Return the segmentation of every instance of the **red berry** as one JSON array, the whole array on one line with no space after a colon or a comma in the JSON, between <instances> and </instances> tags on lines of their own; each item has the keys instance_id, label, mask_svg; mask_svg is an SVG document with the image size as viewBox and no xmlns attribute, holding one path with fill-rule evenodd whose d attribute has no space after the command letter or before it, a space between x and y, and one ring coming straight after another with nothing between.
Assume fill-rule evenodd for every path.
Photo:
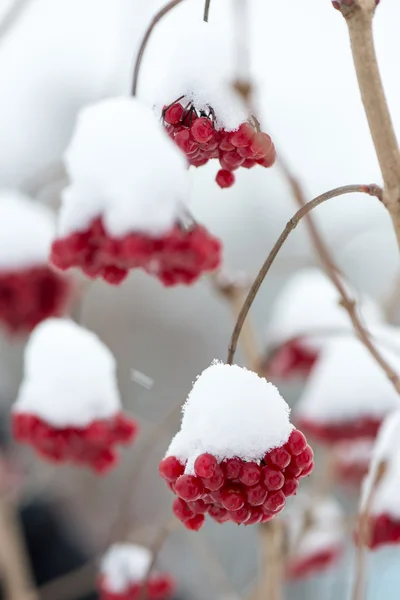
<instances>
[{"instance_id":1,"label":"red berry","mask_svg":"<svg viewBox=\"0 0 400 600\"><path fill-rule=\"evenodd\" d=\"M194 464L194 470L197 476L203 478L210 478L214 474L215 468L217 464L217 459L213 455L208 453L204 453L197 457Z\"/></svg>"},{"instance_id":2,"label":"red berry","mask_svg":"<svg viewBox=\"0 0 400 600\"><path fill-rule=\"evenodd\" d=\"M164 121L171 125L177 125L181 120L184 111L184 107L179 103L175 103L170 106L165 110L164 115Z\"/></svg>"},{"instance_id":3,"label":"red berry","mask_svg":"<svg viewBox=\"0 0 400 600\"><path fill-rule=\"evenodd\" d=\"M224 460L223 466L225 473L226 478L231 480L234 479L238 479L242 466L242 462L240 459L236 458L232 458L225 461Z\"/></svg>"},{"instance_id":4,"label":"red berry","mask_svg":"<svg viewBox=\"0 0 400 600\"><path fill-rule=\"evenodd\" d=\"M308 466L303 469L300 475L301 478L306 477L310 475L314 468L314 463L312 460L311 462Z\"/></svg>"},{"instance_id":5,"label":"red berry","mask_svg":"<svg viewBox=\"0 0 400 600\"><path fill-rule=\"evenodd\" d=\"M221 523L225 522L229 520L229 514L227 510L221 507L215 506L211 506L208 511L208 513L213 519L219 523Z\"/></svg>"},{"instance_id":6,"label":"red berry","mask_svg":"<svg viewBox=\"0 0 400 600\"><path fill-rule=\"evenodd\" d=\"M245 523L246 526L259 523L261 520L264 514L260 508L252 508L251 510L251 514L250 516Z\"/></svg>"},{"instance_id":7,"label":"red berry","mask_svg":"<svg viewBox=\"0 0 400 600\"><path fill-rule=\"evenodd\" d=\"M256 163L265 168L269 168L274 165L276 158L276 153L274 148L269 154L262 158L256 159Z\"/></svg>"},{"instance_id":8,"label":"red berry","mask_svg":"<svg viewBox=\"0 0 400 600\"><path fill-rule=\"evenodd\" d=\"M185 474L180 476L177 480L175 484L176 494L183 499L187 501L194 501L200 498L204 490L203 485L200 479L194 476Z\"/></svg>"},{"instance_id":9,"label":"red berry","mask_svg":"<svg viewBox=\"0 0 400 600\"><path fill-rule=\"evenodd\" d=\"M245 159L241 166L248 169L252 168L257 164L255 160L249 159Z\"/></svg>"},{"instance_id":10,"label":"red berry","mask_svg":"<svg viewBox=\"0 0 400 600\"><path fill-rule=\"evenodd\" d=\"M284 484L282 488L282 492L286 495L284 496L288 497L296 494L299 484L298 480L296 479L286 479Z\"/></svg>"},{"instance_id":11,"label":"red berry","mask_svg":"<svg viewBox=\"0 0 400 600\"><path fill-rule=\"evenodd\" d=\"M235 176L231 171L224 169L222 169L217 172L216 179L217 184L222 188L222 189L231 187L234 184L235 180Z\"/></svg>"},{"instance_id":12,"label":"red berry","mask_svg":"<svg viewBox=\"0 0 400 600\"><path fill-rule=\"evenodd\" d=\"M252 127L247 123L243 123L238 130L233 132L229 137L229 141L236 147L245 147L249 145L252 140L254 136L254 131Z\"/></svg>"},{"instance_id":13,"label":"red berry","mask_svg":"<svg viewBox=\"0 0 400 600\"><path fill-rule=\"evenodd\" d=\"M285 481L285 478L281 471L277 471L266 466L262 470L262 480L269 491L273 491L281 489Z\"/></svg>"},{"instance_id":14,"label":"red berry","mask_svg":"<svg viewBox=\"0 0 400 600\"><path fill-rule=\"evenodd\" d=\"M216 465L214 470L214 474L209 478L204 478L203 481L204 485L208 490L213 491L219 490L222 486L225 480L225 476L223 471L220 465Z\"/></svg>"},{"instance_id":15,"label":"red berry","mask_svg":"<svg viewBox=\"0 0 400 600\"><path fill-rule=\"evenodd\" d=\"M198 514L202 514L206 513L208 509L208 505L206 503L203 499L199 499L197 500L189 503L189 506L193 513Z\"/></svg>"},{"instance_id":16,"label":"red berry","mask_svg":"<svg viewBox=\"0 0 400 600\"><path fill-rule=\"evenodd\" d=\"M198 147L197 143L192 139L188 130L185 129L180 131L175 135L174 140L180 149L186 154L188 154L195 151Z\"/></svg>"},{"instance_id":17,"label":"red berry","mask_svg":"<svg viewBox=\"0 0 400 600\"><path fill-rule=\"evenodd\" d=\"M249 486L255 485L260 479L261 475L261 468L257 463L253 462L245 462L242 466L241 473L240 471L239 479L244 485Z\"/></svg>"},{"instance_id":18,"label":"red berry","mask_svg":"<svg viewBox=\"0 0 400 600\"><path fill-rule=\"evenodd\" d=\"M293 463L291 463L285 470L284 475L285 473L285 478L297 478L301 475L302 469Z\"/></svg>"},{"instance_id":19,"label":"red berry","mask_svg":"<svg viewBox=\"0 0 400 600\"><path fill-rule=\"evenodd\" d=\"M243 506L243 507L235 511L231 511L229 514L230 520L234 522L234 523L241 524L245 523L249 519L251 515L251 511L249 507Z\"/></svg>"},{"instance_id":20,"label":"red berry","mask_svg":"<svg viewBox=\"0 0 400 600\"><path fill-rule=\"evenodd\" d=\"M185 501L180 498L176 498L173 503L173 513L179 520L183 522L190 518L194 517L194 512L188 505Z\"/></svg>"},{"instance_id":21,"label":"red berry","mask_svg":"<svg viewBox=\"0 0 400 600\"><path fill-rule=\"evenodd\" d=\"M273 144L271 138L268 134L261 132L257 132L254 136L249 145L249 146L253 153L255 157L261 159L270 154L273 148Z\"/></svg>"},{"instance_id":22,"label":"red berry","mask_svg":"<svg viewBox=\"0 0 400 600\"><path fill-rule=\"evenodd\" d=\"M185 521L184 524L187 529L194 531L198 531L203 525L205 521L205 516L202 514L198 514Z\"/></svg>"},{"instance_id":23,"label":"red berry","mask_svg":"<svg viewBox=\"0 0 400 600\"><path fill-rule=\"evenodd\" d=\"M307 441L303 433L297 429L293 429L286 445L289 452L293 455L298 455L306 449L307 445Z\"/></svg>"},{"instance_id":24,"label":"red berry","mask_svg":"<svg viewBox=\"0 0 400 600\"><path fill-rule=\"evenodd\" d=\"M221 497L221 502L224 508L230 511L238 510L243 507L245 500L241 489L237 486L232 485L228 485L220 491Z\"/></svg>"},{"instance_id":25,"label":"red berry","mask_svg":"<svg viewBox=\"0 0 400 600\"><path fill-rule=\"evenodd\" d=\"M285 496L282 491L278 491L269 494L266 500L263 505L264 509L270 512L274 513L280 511L284 507L285 503Z\"/></svg>"},{"instance_id":26,"label":"red berry","mask_svg":"<svg viewBox=\"0 0 400 600\"><path fill-rule=\"evenodd\" d=\"M279 447L269 451L266 455L264 460L270 465L282 469L286 468L289 464L291 460L291 456L288 452L284 447Z\"/></svg>"},{"instance_id":27,"label":"red berry","mask_svg":"<svg viewBox=\"0 0 400 600\"><path fill-rule=\"evenodd\" d=\"M170 456L165 458L160 462L159 467L159 472L161 476L165 479L169 481L175 482L179 476L183 474L185 468L174 456Z\"/></svg>"},{"instance_id":28,"label":"red berry","mask_svg":"<svg viewBox=\"0 0 400 600\"><path fill-rule=\"evenodd\" d=\"M205 117L201 117L196 120L190 127L190 133L193 139L199 143L207 143L213 138L214 134L214 128L211 120Z\"/></svg>"},{"instance_id":29,"label":"red berry","mask_svg":"<svg viewBox=\"0 0 400 600\"><path fill-rule=\"evenodd\" d=\"M310 446L307 445L305 449L298 455L294 457L292 462L297 466L302 469L306 468L312 462L314 454Z\"/></svg>"},{"instance_id":30,"label":"red berry","mask_svg":"<svg viewBox=\"0 0 400 600\"><path fill-rule=\"evenodd\" d=\"M218 491L212 491L209 495L212 499L214 503L219 504L221 504L221 496L220 491L216 490Z\"/></svg>"},{"instance_id":31,"label":"red berry","mask_svg":"<svg viewBox=\"0 0 400 600\"><path fill-rule=\"evenodd\" d=\"M234 145L229 141L229 137L230 136L225 133L221 140L219 144L219 148L224 152L228 152L233 151L236 149Z\"/></svg>"},{"instance_id":32,"label":"red berry","mask_svg":"<svg viewBox=\"0 0 400 600\"><path fill-rule=\"evenodd\" d=\"M264 486L260 484L257 484L247 489L246 492L247 501L249 505L254 506L262 505L266 499L268 492Z\"/></svg>"},{"instance_id":33,"label":"red berry","mask_svg":"<svg viewBox=\"0 0 400 600\"><path fill-rule=\"evenodd\" d=\"M271 521L276 515L267 511L263 511L263 515L260 521L261 523L265 523Z\"/></svg>"}]
</instances>

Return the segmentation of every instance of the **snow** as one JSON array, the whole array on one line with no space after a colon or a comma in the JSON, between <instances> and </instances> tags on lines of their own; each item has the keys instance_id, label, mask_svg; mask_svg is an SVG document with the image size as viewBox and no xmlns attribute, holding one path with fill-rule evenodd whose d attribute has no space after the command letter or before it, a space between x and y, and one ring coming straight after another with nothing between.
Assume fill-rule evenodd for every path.
<instances>
[{"instance_id":1,"label":"snow","mask_svg":"<svg viewBox=\"0 0 400 600\"><path fill-rule=\"evenodd\" d=\"M286 521L288 526L289 547L296 545L299 536L305 519L308 517L308 510L310 513L311 523L306 532L303 534L295 555L293 558L295 560L308 558L326 550L335 550L345 544L346 536L344 526L344 514L338 502L332 497L323 497L311 498L307 495L300 495L296 497L296 503L294 503L287 513Z\"/></svg>"},{"instance_id":2,"label":"snow","mask_svg":"<svg viewBox=\"0 0 400 600\"><path fill-rule=\"evenodd\" d=\"M361 508L365 508L371 492L371 488L375 481L379 466L382 462L386 464L386 470L376 489L373 499L371 509L371 514L387 513L394 518L400 519L400 508L398 500L400 492L400 410L396 410L387 416L380 429L373 450L372 457L368 474L364 480L363 484L360 504Z\"/></svg>"},{"instance_id":3,"label":"snow","mask_svg":"<svg viewBox=\"0 0 400 600\"><path fill-rule=\"evenodd\" d=\"M280 345L296 337L301 337L303 342L314 349L319 350L334 333L352 332L353 328L347 312L339 303L341 298L336 288L322 270L316 268L302 269L291 277L278 295L272 308L269 324L266 333L266 339L269 345ZM352 296L356 299L359 314L363 323L375 323L383 321L383 315L378 305L370 298L366 296L358 296L345 284ZM321 335L311 335L312 331Z\"/></svg>"},{"instance_id":4,"label":"snow","mask_svg":"<svg viewBox=\"0 0 400 600\"><path fill-rule=\"evenodd\" d=\"M382 418L399 406L399 396L385 373L362 343L357 338L340 336L327 342L316 364L307 381L295 410L296 417L308 419L321 424L340 423L365 417ZM375 329L371 331L376 334L373 338L376 347L394 370L400 373L400 347L396 351L393 341L395 334L389 329Z\"/></svg>"},{"instance_id":5,"label":"snow","mask_svg":"<svg viewBox=\"0 0 400 600\"><path fill-rule=\"evenodd\" d=\"M271 449L286 443L293 428L289 419L290 409L275 386L253 372L235 365L228 365L214 361L196 380L184 406L181 428L172 441L166 455L173 455L183 463L188 460L185 473L193 473L194 462L198 455L207 452L212 454L220 461L228 458L239 457L247 461L258 461Z\"/></svg>"},{"instance_id":6,"label":"snow","mask_svg":"<svg viewBox=\"0 0 400 600\"><path fill-rule=\"evenodd\" d=\"M14 190L0 190L0 270L6 270L23 269L47 264L51 244L55 234L55 220L50 210L38 203L33 202L29 198Z\"/></svg>"},{"instance_id":7,"label":"snow","mask_svg":"<svg viewBox=\"0 0 400 600\"><path fill-rule=\"evenodd\" d=\"M151 553L147 548L129 543L119 543L111 546L104 556L101 562L101 573L106 579L106 586L108 591L117 594L126 591L132 583L140 582L144 579L151 562Z\"/></svg>"},{"instance_id":8,"label":"snow","mask_svg":"<svg viewBox=\"0 0 400 600\"><path fill-rule=\"evenodd\" d=\"M154 235L162 235L172 227L182 211L182 206L188 194L188 182L187 163L183 154L169 138L151 110L132 98L122 97L103 101L83 109L79 114L73 135L64 157L71 184L63 192L59 223L59 235L65 236L75 231L85 230L95 218L102 216L105 228L111 236L120 237L131 231L136 231Z\"/></svg>"},{"instance_id":9,"label":"snow","mask_svg":"<svg viewBox=\"0 0 400 600\"><path fill-rule=\"evenodd\" d=\"M24 357L24 373L22 382L12 412L33 414L55 427L65 427L69 426L84 427L90 424L93 420L111 418L120 411L120 401L116 378L116 361L110 350L105 346L95 334L67 319L48 319L38 326L31 335L27 344Z\"/></svg>"},{"instance_id":10,"label":"snow","mask_svg":"<svg viewBox=\"0 0 400 600\"><path fill-rule=\"evenodd\" d=\"M205 23L202 19L202 7L196 16L191 14L190 19L183 22L182 15L178 16L174 15L176 27L172 39L174 44L170 51L170 56L164 76L157 84L153 85L152 95L153 103L156 107L156 112L160 115L163 106L171 103L183 96L181 102L184 106L191 101L198 112L204 110L208 115L210 106L215 113L217 129L234 130L249 118L249 114L241 98L234 90L232 86L235 77L232 60L235 56L232 41L232 31L222 33L220 25L212 21ZM167 41L166 45L172 45Z\"/></svg>"}]
</instances>

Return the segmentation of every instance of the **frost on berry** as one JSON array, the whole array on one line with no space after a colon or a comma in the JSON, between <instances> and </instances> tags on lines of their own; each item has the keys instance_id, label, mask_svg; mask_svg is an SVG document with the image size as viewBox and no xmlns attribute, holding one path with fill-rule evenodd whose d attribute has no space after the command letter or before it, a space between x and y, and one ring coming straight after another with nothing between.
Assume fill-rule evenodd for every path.
<instances>
[{"instance_id":1,"label":"frost on berry","mask_svg":"<svg viewBox=\"0 0 400 600\"><path fill-rule=\"evenodd\" d=\"M40 322L52 316L58 316L62 314L72 296L71 282L47 264L52 240L55 233L55 224L53 216L47 208L14 191L2 191L0 195L0 321L10 333L25 333L30 331Z\"/></svg>"},{"instance_id":2,"label":"frost on berry","mask_svg":"<svg viewBox=\"0 0 400 600\"><path fill-rule=\"evenodd\" d=\"M126 278L130 270L139 268L156 277L166 286L181 284L189 285L198 279L202 273L214 270L220 265L222 244L203 227L195 222L187 223L185 204L188 194L187 163L180 150L170 140L152 112L132 98L118 98L106 100L82 110L65 156L65 162L70 182L69 186L63 191L57 238L52 245L51 262L62 271L77 266L90 278L101 278L116 286ZM185 151L193 151L193 143L183 130L180 144ZM170 111L169 117L172 122L177 118L176 111Z\"/></svg>"},{"instance_id":3,"label":"frost on berry","mask_svg":"<svg viewBox=\"0 0 400 600\"><path fill-rule=\"evenodd\" d=\"M110 547L102 559L98 581L98 586L101 600L139 600L142 596L142 589L152 558L151 552L147 548L129 543L118 543ZM145 596L146 600L166 600L172 596L176 587L174 579L167 573L152 572L147 583L147 588Z\"/></svg>"},{"instance_id":4,"label":"frost on berry","mask_svg":"<svg viewBox=\"0 0 400 600\"><path fill-rule=\"evenodd\" d=\"M338 292L326 275L318 268L308 268L300 271L290 278L278 294L274 302L266 334L268 345L261 367L266 377L273 379L288 379L296 377L307 377L315 365L321 350L334 334L343 333L353 334L352 325L347 313L339 303ZM364 322L368 325L383 322L382 312L375 302L368 297L357 295L357 308Z\"/></svg>"},{"instance_id":5,"label":"frost on berry","mask_svg":"<svg viewBox=\"0 0 400 600\"><path fill-rule=\"evenodd\" d=\"M288 496L296 495L299 479L309 475L313 467L313 453L303 434L291 425L289 419L289 408L275 387L257 374L242 368L215 362L197 378L184 406L181 428L172 441L166 456L160 463L159 472L176 496L173 506L174 515L189 529L197 530L202 526L207 515L218 523L231 522L248 525L270 520L284 508Z\"/></svg>"},{"instance_id":6,"label":"frost on berry","mask_svg":"<svg viewBox=\"0 0 400 600\"><path fill-rule=\"evenodd\" d=\"M365 544L374 549L384 545L400 544L400 512L398 500L400 487L400 411L396 410L387 416L380 429L373 449L369 471L363 483L359 511L361 516L368 506L368 520L367 535L360 539L360 530L356 529L356 542ZM358 526L362 525L359 521Z\"/></svg>"},{"instance_id":7,"label":"frost on berry","mask_svg":"<svg viewBox=\"0 0 400 600\"><path fill-rule=\"evenodd\" d=\"M353 489L357 490L368 471L374 445L374 440L370 438L360 438L353 440L347 440L335 443L332 447L333 469L335 479L348 489Z\"/></svg>"},{"instance_id":8,"label":"frost on berry","mask_svg":"<svg viewBox=\"0 0 400 600\"><path fill-rule=\"evenodd\" d=\"M17 441L31 445L40 456L52 462L85 465L100 474L105 473L117 463L116 445L131 443L137 432L137 423L123 414L116 379L116 362L110 351L95 334L66 319L49 319L37 327L31 336L26 347L24 361L24 376L12 412L13 435Z\"/></svg>"},{"instance_id":9,"label":"frost on berry","mask_svg":"<svg viewBox=\"0 0 400 600\"><path fill-rule=\"evenodd\" d=\"M324 443L332 443L338 441L375 436L384 417L398 406L398 396L391 383L364 346L357 338L350 336L338 336L330 340L321 352L319 360L310 375L295 410L296 422L303 431ZM398 355L388 345L389 340L398 343L398 333L387 328L370 329L379 350L394 369L400 369L400 361Z\"/></svg>"},{"instance_id":10,"label":"frost on berry","mask_svg":"<svg viewBox=\"0 0 400 600\"><path fill-rule=\"evenodd\" d=\"M336 566L344 553L346 546L346 533L344 524L344 516L340 506L334 498L328 497L323 497L312 498L307 495L300 495L296 502L286 514L286 526L289 558L286 569L287 579L296 580L316 575Z\"/></svg>"}]
</instances>

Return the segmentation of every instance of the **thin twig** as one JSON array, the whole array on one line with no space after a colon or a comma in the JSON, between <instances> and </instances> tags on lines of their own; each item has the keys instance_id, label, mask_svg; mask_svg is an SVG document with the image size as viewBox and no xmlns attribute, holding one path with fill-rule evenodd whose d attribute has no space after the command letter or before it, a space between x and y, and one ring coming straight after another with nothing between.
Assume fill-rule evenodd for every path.
<instances>
[{"instance_id":1,"label":"thin twig","mask_svg":"<svg viewBox=\"0 0 400 600\"><path fill-rule=\"evenodd\" d=\"M400 157L399 148L383 87L375 50L372 27L373 18L376 6L376 0L355 0L351 6L340 5L340 9L346 21L348 28L354 64L361 96L384 182L384 202L392 218L398 242L400 245Z\"/></svg>"},{"instance_id":2,"label":"thin twig","mask_svg":"<svg viewBox=\"0 0 400 600\"><path fill-rule=\"evenodd\" d=\"M155 566L158 556L161 550L164 543L172 531L177 528L181 523L175 519L171 519L165 526L161 528L155 540L150 549L152 554L152 558L143 581L141 588L140 595L138 600L146 600L147 596L147 590L150 577L153 570Z\"/></svg>"},{"instance_id":3,"label":"thin twig","mask_svg":"<svg viewBox=\"0 0 400 600\"><path fill-rule=\"evenodd\" d=\"M288 222L285 227L260 270L250 289L245 302L238 317L229 345L227 363L232 364L241 330L251 306L269 270L283 245L291 232L298 224L302 218L315 208L329 199L350 193L361 192L376 196L380 193L380 189L376 186L354 185L348 185L331 190L315 198L300 208ZM396 374L390 370L390 378L397 381L398 379ZM352 306L352 310L358 322L354 307ZM343 287L341 282L339 278L340 287ZM386 369L391 368L385 364Z\"/></svg>"},{"instance_id":4,"label":"thin twig","mask_svg":"<svg viewBox=\"0 0 400 600\"><path fill-rule=\"evenodd\" d=\"M154 29L161 19L169 12L184 0L172 0L156 13L146 31L140 46L136 60L133 77L132 88L132 96L136 96L137 92L138 81L139 73L144 53L148 42Z\"/></svg>"},{"instance_id":5,"label":"thin twig","mask_svg":"<svg viewBox=\"0 0 400 600\"><path fill-rule=\"evenodd\" d=\"M208 22L209 16L210 4L211 0L205 0L204 8L204 12L203 17L204 22Z\"/></svg>"},{"instance_id":6,"label":"thin twig","mask_svg":"<svg viewBox=\"0 0 400 600\"><path fill-rule=\"evenodd\" d=\"M32 0L14 0L9 9L3 18L0 23L0 44L2 43L13 27L17 22L29 5Z\"/></svg>"},{"instance_id":7,"label":"thin twig","mask_svg":"<svg viewBox=\"0 0 400 600\"><path fill-rule=\"evenodd\" d=\"M260 532L262 551L263 556L261 573L262 577L262 581L260 581L257 598L260 600L282 600L283 594L282 584L283 578L283 568L284 562L283 557L284 525L279 519L275 518L270 522L260 526Z\"/></svg>"}]
</instances>

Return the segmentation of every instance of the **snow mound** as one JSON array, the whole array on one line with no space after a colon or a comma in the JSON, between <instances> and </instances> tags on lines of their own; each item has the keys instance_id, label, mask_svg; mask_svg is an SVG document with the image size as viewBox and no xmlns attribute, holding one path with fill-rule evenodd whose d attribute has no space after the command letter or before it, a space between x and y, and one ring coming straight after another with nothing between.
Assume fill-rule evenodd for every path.
<instances>
[{"instance_id":1,"label":"snow mound","mask_svg":"<svg viewBox=\"0 0 400 600\"><path fill-rule=\"evenodd\" d=\"M374 494L371 510L371 514L386 513L396 519L400 519L400 508L398 500L400 492L400 410L396 410L387 416L380 429L373 450L369 471L363 483L360 504L362 509L365 508L377 475L380 464L385 462L386 466L386 470Z\"/></svg>"},{"instance_id":2,"label":"snow mound","mask_svg":"<svg viewBox=\"0 0 400 600\"><path fill-rule=\"evenodd\" d=\"M5 271L29 268L47 264L51 245L55 234L55 223L53 215L49 209L14 190L1 190L0 195L0 269Z\"/></svg>"},{"instance_id":3,"label":"snow mound","mask_svg":"<svg viewBox=\"0 0 400 600\"><path fill-rule=\"evenodd\" d=\"M132 583L141 582L146 575L151 562L152 556L150 551L144 547L128 543L119 543L111 546L104 556L101 562L101 573L105 578L108 591L116 594L121 593L128 589Z\"/></svg>"},{"instance_id":4,"label":"snow mound","mask_svg":"<svg viewBox=\"0 0 400 600\"><path fill-rule=\"evenodd\" d=\"M291 277L278 295L272 308L269 325L265 335L269 346L280 345L294 338L301 337L302 341L314 349L318 350L332 337L332 333L353 333L353 328L347 312L339 303L341 298L337 290L330 280L320 269L311 268L302 270ZM377 304L367 296L358 296L346 286L349 292L357 301L358 313L363 323L376 323L383 322L383 313Z\"/></svg>"},{"instance_id":5,"label":"snow mound","mask_svg":"<svg viewBox=\"0 0 400 600\"><path fill-rule=\"evenodd\" d=\"M166 455L173 455L183 463L187 461L185 473L193 473L194 462L198 455L207 452L212 453L219 461L236 456L249 461L258 461L271 449L286 443L293 428L289 419L290 409L275 386L253 372L235 365L228 365L214 361L196 380L184 406L181 428L172 441Z\"/></svg>"},{"instance_id":6,"label":"snow mound","mask_svg":"<svg viewBox=\"0 0 400 600\"><path fill-rule=\"evenodd\" d=\"M399 397L392 384L384 372L358 338L346 337L338 337L329 341L321 352L320 358L312 370L295 410L296 417L309 420L321 424L339 423L366 417L381 419L399 406ZM390 335L386 337L386 330L375 330L371 334L375 345L395 371L400 372L400 353L395 347L392 340L388 343Z\"/></svg>"},{"instance_id":7,"label":"snow mound","mask_svg":"<svg viewBox=\"0 0 400 600\"><path fill-rule=\"evenodd\" d=\"M55 427L85 427L94 420L114 417L120 410L120 401L116 377L116 362L111 352L95 334L67 319L48 319L36 327L26 346L24 360L24 376L12 412L35 415Z\"/></svg>"},{"instance_id":8,"label":"snow mound","mask_svg":"<svg viewBox=\"0 0 400 600\"><path fill-rule=\"evenodd\" d=\"M221 27L217 24L205 23L199 15L197 20L192 18L176 29L174 35L175 45L171 52L169 63L164 76L154 91L154 97L156 101L156 109L159 115L164 105L169 105L184 95L181 101L183 105L192 102L197 111L205 111L208 116L211 107L215 115L216 129L234 130L247 120L249 115L241 98L233 89L232 85L235 75L232 65L232 56L236 56L233 50L229 57L229 45L233 46L232 41L227 35L221 35Z\"/></svg>"},{"instance_id":9,"label":"snow mound","mask_svg":"<svg viewBox=\"0 0 400 600\"><path fill-rule=\"evenodd\" d=\"M335 549L344 545L346 539L346 535L344 527L344 514L338 502L332 497L327 497L311 498L307 495L300 495L296 498L296 502L288 512L287 519L289 546L296 546L296 552L295 559L304 559L315 555L325 551ZM302 528L306 520L307 522L307 530L301 535ZM300 535L302 541L297 545L297 541Z\"/></svg>"},{"instance_id":10,"label":"snow mound","mask_svg":"<svg viewBox=\"0 0 400 600\"><path fill-rule=\"evenodd\" d=\"M169 138L151 110L132 98L120 98L108 99L83 109L79 114L73 135L64 157L66 167L71 183L63 192L59 223L59 236L66 236L76 231L85 231L94 219L101 216L107 233L114 237L121 237L132 231L160 235L171 229L182 211L182 206L188 194L188 182L187 163L183 154Z\"/></svg>"}]
</instances>

